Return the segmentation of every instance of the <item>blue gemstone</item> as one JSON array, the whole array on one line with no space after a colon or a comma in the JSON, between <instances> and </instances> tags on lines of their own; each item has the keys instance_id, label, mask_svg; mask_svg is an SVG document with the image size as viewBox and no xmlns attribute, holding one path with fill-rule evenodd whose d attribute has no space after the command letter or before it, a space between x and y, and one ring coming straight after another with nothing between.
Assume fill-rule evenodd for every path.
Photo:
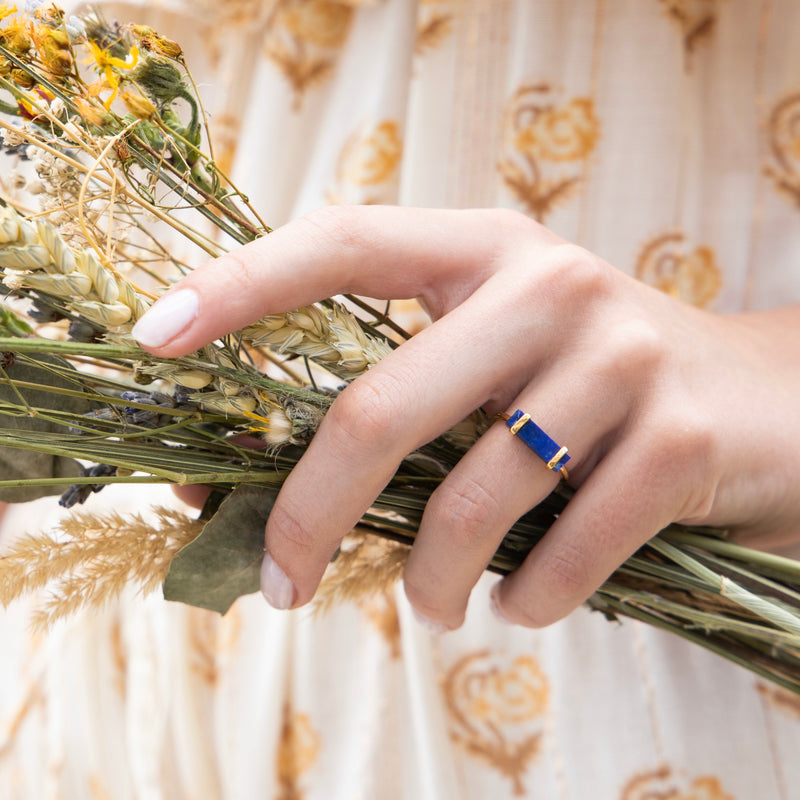
<instances>
[{"instance_id":1,"label":"blue gemstone","mask_svg":"<svg viewBox=\"0 0 800 800\"><path fill-rule=\"evenodd\" d=\"M517 432L517 437L533 450L545 463L549 462L562 448L531 420L527 420ZM518 420L523 416L524 412L517 409L505 423L510 430ZM564 455L554 466L554 471L560 470L570 459L569 453Z\"/></svg>"}]
</instances>

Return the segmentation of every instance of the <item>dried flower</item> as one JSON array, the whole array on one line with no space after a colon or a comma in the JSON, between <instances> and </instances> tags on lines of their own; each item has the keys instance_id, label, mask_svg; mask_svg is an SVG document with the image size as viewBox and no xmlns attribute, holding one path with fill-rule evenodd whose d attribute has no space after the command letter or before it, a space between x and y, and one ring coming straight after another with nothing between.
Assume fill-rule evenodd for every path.
<instances>
[{"instance_id":1,"label":"dried flower","mask_svg":"<svg viewBox=\"0 0 800 800\"><path fill-rule=\"evenodd\" d=\"M140 119L148 119L152 117L156 110L152 102L140 94L129 92L122 92L120 96L122 100L133 115Z\"/></svg>"},{"instance_id":2,"label":"dried flower","mask_svg":"<svg viewBox=\"0 0 800 800\"><path fill-rule=\"evenodd\" d=\"M112 92L110 96L104 103L105 109L110 109L111 105L116 97L121 83L120 70L129 71L135 68L139 60L139 48L133 45L124 59L113 55L110 48L102 48L92 40L88 40L87 45L94 60L97 71L103 75Z\"/></svg>"}]
</instances>

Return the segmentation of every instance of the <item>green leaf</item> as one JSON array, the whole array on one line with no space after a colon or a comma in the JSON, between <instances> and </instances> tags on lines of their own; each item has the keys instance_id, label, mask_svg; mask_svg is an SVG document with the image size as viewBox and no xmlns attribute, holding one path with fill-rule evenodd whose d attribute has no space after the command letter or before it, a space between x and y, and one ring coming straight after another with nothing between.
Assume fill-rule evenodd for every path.
<instances>
[{"instance_id":1,"label":"green leaf","mask_svg":"<svg viewBox=\"0 0 800 800\"><path fill-rule=\"evenodd\" d=\"M260 584L260 569L264 554L264 535L265 525L277 494L277 489L242 484L236 487L230 495L223 501L198 538L181 550L171 563L163 588L165 599L177 601L225 614L238 597L258 591Z\"/></svg>"},{"instance_id":2,"label":"green leaf","mask_svg":"<svg viewBox=\"0 0 800 800\"><path fill-rule=\"evenodd\" d=\"M0 403L21 406L27 403L30 408L39 410L36 415L31 415L20 409L19 415L0 412L0 445L5 433L17 438L23 431L66 432L65 426L41 417L49 408L78 417L90 411L91 405L88 399L58 395L43 389L19 388L3 383L0 387ZM45 478L75 477L81 474L81 465L73 459L47 453L0 446L0 475L3 480L31 480ZM0 377L8 376L12 381L35 383L72 390L76 389L76 383L62 376L63 371L73 369L69 363L56 356L43 354L35 356L16 356L13 362ZM63 492L64 486L39 486L32 485L0 489L0 502L25 502L49 495Z\"/></svg>"}]
</instances>

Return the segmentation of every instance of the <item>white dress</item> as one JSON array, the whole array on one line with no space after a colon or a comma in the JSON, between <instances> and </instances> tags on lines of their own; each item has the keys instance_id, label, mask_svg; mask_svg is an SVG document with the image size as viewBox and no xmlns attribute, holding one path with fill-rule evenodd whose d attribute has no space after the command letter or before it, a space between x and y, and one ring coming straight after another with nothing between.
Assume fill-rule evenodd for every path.
<instances>
[{"instance_id":1,"label":"white dress","mask_svg":"<svg viewBox=\"0 0 800 800\"><path fill-rule=\"evenodd\" d=\"M800 301L800 115L800 5L793 0L328 0L164 1L103 5L108 16L148 23L182 44L209 107L221 165L230 166L264 219L274 226L328 202L516 207L638 277L693 304L724 312ZM400 588L362 606L341 606L326 616L272 611L258 595L241 599L226 616L137 597L61 624L47 637L28 634L24 604L5 611L0 636L0 796L3 800L319 800L465 800L522 796L547 800L791 800L800 796L800 700L704 651L638 623L613 624L584 610L540 632L499 624L488 610L489 576L475 590L463 629L433 637L415 623ZM59 511L50 500L7 512L2 538L45 526ZM133 508L153 501L153 495L110 487L89 502Z\"/></svg>"}]
</instances>

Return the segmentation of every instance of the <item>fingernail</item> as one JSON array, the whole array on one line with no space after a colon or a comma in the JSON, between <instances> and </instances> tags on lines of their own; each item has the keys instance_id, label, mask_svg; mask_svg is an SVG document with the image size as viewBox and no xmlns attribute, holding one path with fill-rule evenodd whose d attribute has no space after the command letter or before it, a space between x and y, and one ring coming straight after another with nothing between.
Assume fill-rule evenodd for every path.
<instances>
[{"instance_id":1,"label":"fingernail","mask_svg":"<svg viewBox=\"0 0 800 800\"><path fill-rule=\"evenodd\" d=\"M294 602L295 592L292 582L268 554L265 554L261 569L261 591L268 603L273 607L280 610L286 610L291 608Z\"/></svg>"},{"instance_id":2,"label":"fingernail","mask_svg":"<svg viewBox=\"0 0 800 800\"><path fill-rule=\"evenodd\" d=\"M141 317L132 330L131 334L141 345L149 347L160 347L174 338L182 331L197 317L199 308L199 297L195 291L188 289L182 289L165 296L154 305Z\"/></svg>"},{"instance_id":3,"label":"fingernail","mask_svg":"<svg viewBox=\"0 0 800 800\"><path fill-rule=\"evenodd\" d=\"M447 626L441 623L428 619L412 608L412 613L418 624L432 634L440 634L448 631L449 630Z\"/></svg>"},{"instance_id":4,"label":"fingernail","mask_svg":"<svg viewBox=\"0 0 800 800\"><path fill-rule=\"evenodd\" d=\"M496 619L506 625L510 625L512 624L504 615L500 608L499 601L500 585L501 581L498 581L492 588L490 592L490 608Z\"/></svg>"}]
</instances>

